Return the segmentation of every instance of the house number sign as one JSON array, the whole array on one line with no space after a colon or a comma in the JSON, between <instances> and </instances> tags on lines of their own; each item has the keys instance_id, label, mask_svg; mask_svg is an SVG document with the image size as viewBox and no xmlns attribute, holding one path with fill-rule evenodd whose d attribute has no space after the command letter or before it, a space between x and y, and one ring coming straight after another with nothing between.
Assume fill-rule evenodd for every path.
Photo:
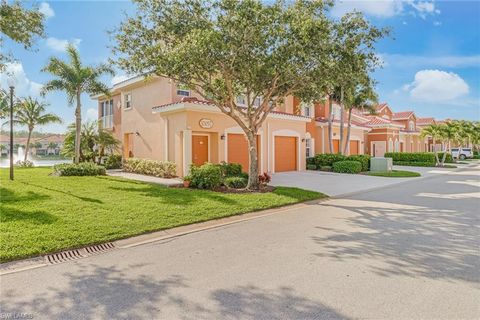
<instances>
[{"instance_id":1,"label":"house number sign","mask_svg":"<svg viewBox=\"0 0 480 320\"><path fill-rule=\"evenodd\" d=\"M200 118L199 124L201 128L208 129L212 128L214 123L213 122L211 119L203 118L201 120Z\"/></svg>"}]
</instances>

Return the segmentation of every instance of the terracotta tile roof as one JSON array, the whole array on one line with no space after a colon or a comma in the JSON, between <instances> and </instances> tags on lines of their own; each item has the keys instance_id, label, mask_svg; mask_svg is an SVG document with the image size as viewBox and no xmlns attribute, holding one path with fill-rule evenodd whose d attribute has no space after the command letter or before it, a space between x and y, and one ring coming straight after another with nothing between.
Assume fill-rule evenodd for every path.
<instances>
[{"instance_id":1,"label":"terracotta tile roof","mask_svg":"<svg viewBox=\"0 0 480 320\"><path fill-rule=\"evenodd\" d=\"M365 125L365 123L357 121L356 121L352 119L351 124L358 127L369 128L369 127ZM317 117L315 120L315 121L325 123L329 122L328 121L326 118L322 117ZM340 123L340 121L336 119L332 121L335 123ZM345 122L345 126L346 125L349 123Z\"/></svg>"},{"instance_id":2,"label":"terracotta tile roof","mask_svg":"<svg viewBox=\"0 0 480 320\"><path fill-rule=\"evenodd\" d=\"M211 102L206 100L200 100L194 97L185 97L180 100L182 101L170 103L159 106L154 107L152 108L153 110L162 108L182 103L190 103L208 106L214 106L216 105ZM307 118L307 119L310 117L303 116L301 115L284 112L278 111L272 111L269 113L274 114L285 115L294 117Z\"/></svg>"},{"instance_id":3,"label":"terracotta tile roof","mask_svg":"<svg viewBox=\"0 0 480 320\"><path fill-rule=\"evenodd\" d=\"M403 112L399 112L393 113L392 119L394 120L398 120L407 119L415 112L411 111L401 111Z\"/></svg>"},{"instance_id":4,"label":"terracotta tile roof","mask_svg":"<svg viewBox=\"0 0 480 320\"><path fill-rule=\"evenodd\" d=\"M418 125L426 125L433 124L435 121L436 120L432 117L428 117L426 118L417 118L416 123Z\"/></svg>"}]
</instances>

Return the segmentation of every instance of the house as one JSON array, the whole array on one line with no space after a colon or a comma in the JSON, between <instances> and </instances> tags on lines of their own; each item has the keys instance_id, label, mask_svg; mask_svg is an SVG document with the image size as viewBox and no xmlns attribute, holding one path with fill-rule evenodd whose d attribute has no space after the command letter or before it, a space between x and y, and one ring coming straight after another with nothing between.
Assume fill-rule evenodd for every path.
<instances>
[{"instance_id":1,"label":"house","mask_svg":"<svg viewBox=\"0 0 480 320\"><path fill-rule=\"evenodd\" d=\"M222 161L240 163L244 170L248 170L248 157L247 142L242 130L234 120L224 114L215 106L204 100L196 93L177 85L174 81L161 77L146 78L140 76L116 84L111 90L111 97L95 96L99 101L99 120L103 127L111 131L122 142L124 158L135 157L177 162L177 175L182 176L188 174L190 164L200 165L208 161L217 163ZM260 172L275 172L301 170L305 170L307 137L306 124L312 121L313 115L307 116L293 113L294 102L292 98L287 98L284 104L269 115L258 132L257 143ZM238 97L241 104L242 97Z\"/></svg>"},{"instance_id":2,"label":"house","mask_svg":"<svg viewBox=\"0 0 480 320\"><path fill-rule=\"evenodd\" d=\"M122 142L123 154L124 158L135 157L176 162L178 176L187 175L191 164L200 165L206 162L233 162L242 164L243 169L247 172L249 162L247 142L242 130L235 121L220 111L216 106L205 100L197 93L179 85L173 80L156 76L148 77L138 76L126 80L113 86L109 97L103 95L91 96L98 100L99 123L103 128L111 131L114 136ZM330 153L328 127L329 105L328 100L321 103L303 103L297 97L289 96L271 112L258 132L257 145L260 172L274 172L305 170L306 157L311 157L318 153ZM420 138L421 126L416 124L418 120L413 111L393 112L387 102L377 105L375 115L355 110L352 114L350 140L346 154L369 154L373 156L382 156L387 152L411 152L429 150L428 138ZM340 145L341 108L338 103L332 101L333 152L338 152L345 147ZM346 142L347 128L347 115L344 110L344 137ZM245 98L241 96L236 98L238 106L245 102ZM258 98L256 105L262 103Z\"/></svg>"}]
</instances>

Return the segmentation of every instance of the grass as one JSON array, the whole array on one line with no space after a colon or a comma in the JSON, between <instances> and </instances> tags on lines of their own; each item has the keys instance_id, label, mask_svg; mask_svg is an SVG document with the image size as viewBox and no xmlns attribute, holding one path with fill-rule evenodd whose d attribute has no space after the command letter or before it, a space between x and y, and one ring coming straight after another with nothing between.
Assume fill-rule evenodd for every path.
<instances>
[{"instance_id":1,"label":"grass","mask_svg":"<svg viewBox=\"0 0 480 320\"><path fill-rule=\"evenodd\" d=\"M379 172L368 172L365 174L370 176L387 177L395 177L393 178L400 177L417 177L421 176L421 174L417 172L398 170L391 170L393 171Z\"/></svg>"},{"instance_id":2,"label":"grass","mask_svg":"<svg viewBox=\"0 0 480 320\"><path fill-rule=\"evenodd\" d=\"M279 187L272 193L238 194L226 194L200 190L167 188L159 185L144 183L113 177L58 177L48 176L53 169L44 167L16 169L14 182L8 180L8 169L0 169L0 261L2 262L98 243L109 241L158 230L270 208L326 197L321 193L294 188Z\"/></svg>"}]
</instances>

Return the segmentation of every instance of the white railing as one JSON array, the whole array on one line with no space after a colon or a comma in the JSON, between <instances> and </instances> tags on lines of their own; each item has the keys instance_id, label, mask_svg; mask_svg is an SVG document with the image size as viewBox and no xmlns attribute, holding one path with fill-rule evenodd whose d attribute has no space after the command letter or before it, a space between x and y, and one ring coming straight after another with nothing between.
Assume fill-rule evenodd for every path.
<instances>
[{"instance_id":1,"label":"white railing","mask_svg":"<svg viewBox=\"0 0 480 320\"><path fill-rule=\"evenodd\" d=\"M108 129L113 127L113 115L106 115L108 116L101 117L100 122L102 126L102 128Z\"/></svg>"}]
</instances>

